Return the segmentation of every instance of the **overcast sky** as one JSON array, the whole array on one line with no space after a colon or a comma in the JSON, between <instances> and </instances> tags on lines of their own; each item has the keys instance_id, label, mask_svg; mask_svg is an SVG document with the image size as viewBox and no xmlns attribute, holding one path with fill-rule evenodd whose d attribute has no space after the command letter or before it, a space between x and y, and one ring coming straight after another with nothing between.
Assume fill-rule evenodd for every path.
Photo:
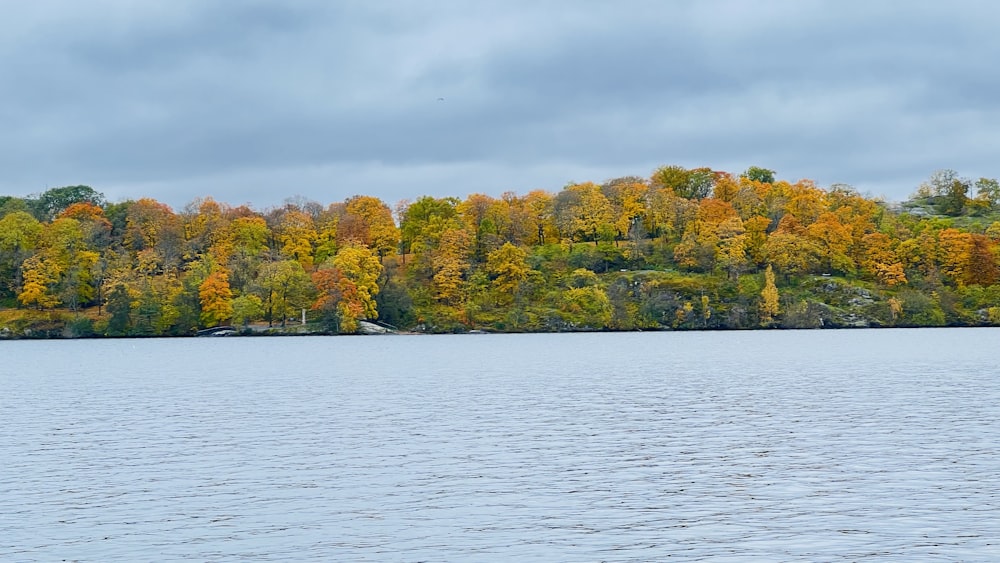
<instances>
[{"instance_id":1,"label":"overcast sky","mask_svg":"<svg viewBox=\"0 0 1000 563\"><path fill-rule=\"evenodd\" d=\"M992 1L652 1L516 0L485 1L183 0L36 0L6 3L0 23L0 194L21 196L64 185L88 184L115 200L150 196L178 208L200 195L263 209L296 194L326 204L358 194L377 196L391 204L403 198L562 189L568 182L650 175L660 165L704 166L737 173L752 165L775 169L779 179L851 184L863 193L902 201L934 170L949 167L968 177L1000 177L1000 4Z\"/></svg>"}]
</instances>

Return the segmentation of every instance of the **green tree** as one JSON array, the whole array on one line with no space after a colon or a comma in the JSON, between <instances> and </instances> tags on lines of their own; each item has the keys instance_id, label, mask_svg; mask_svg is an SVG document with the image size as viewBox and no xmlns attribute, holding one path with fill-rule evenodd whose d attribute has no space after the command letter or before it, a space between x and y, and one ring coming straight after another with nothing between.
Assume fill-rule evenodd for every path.
<instances>
[{"instance_id":1,"label":"green tree","mask_svg":"<svg viewBox=\"0 0 1000 563\"><path fill-rule=\"evenodd\" d=\"M773 170L755 166L751 166L741 175L744 177L752 181L767 184L773 184L775 181L775 171Z\"/></svg>"},{"instance_id":2,"label":"green tree","mask_svg":"<svg viewBox=\"0 0 1000 563\"><path fill-rule=\"evenodd\" d=\"M990 208L996 208L1000 203L1000 182L996 179L983 177L975 182L976 192L976 198L982 200Z\"/></svg>"},{"instance_id":3,"label":"green tree","mask_svg":"<svg viewBox=\"0 0 1000 563\"><path fill-rule=\"evenodd\" d=\"M250 324L249 323L262 317L264 313L263 302L259 296L251 294L246 294L233 299L232 304L232 311L233 322L246 327Z\"/></svg>"},{"instance_id":4,"label":"green tree","mask_svg":"<svg viewBox=\"0 0 1000 563\"><path fill-rule=\"evenodd\" d=\"M286 326L289 315L293 315L301 308L307 307L310 303L313 286L309 277L299 262L295 260L283 260L283 261L267 263L262 266L256 281L258 294L261 298L269 325L272 326L276 319L280 319L282 328Z\"/></svg>"},{"instance_id":5,"label":"green tree","mask_svg":"<svg viewBox=\"0 0 1000 563\"><path fill-rule=\"evenodd\" d=\"M107 330L108 336L123 336L128 334L131 324L131 317L133 297L126 283L122 281L115 281L106 292L107 298L106 308L109 315Z\"/></svg>"},{"instance_id":6,"label":"green tree","mask_svg":"<svg viewBox=\"0 0 1000 563\"><path fill-rule=\"evenodd\" d=\"M88 203L101 208L106 203L104 195L88 186L82 185L75 185L49 189L35 199L32 206L36 216L41 221L51 221L67 208L77 203Z\"/></svg>"},{"instance_id":7,"label":"green tree","mask_svg":"<svg viewBox=\"0 0 1000 563\"><path fill-rule=\"evenodd\" d=\"M17 197L0 195L0 218L16 211L22 211L30 214L31 210L31 207L28 200Z\"/></svg>"},{"instance_id":8,"label":"green tree","mask_svg":"<svg viewBox=\"0 0 1000 563\"><path fill-rule=\"evenodd\" d=\"M962 179L954 179L939 200L936 207L940 213L951 216L957 216L963 214L969 202L968 194L970 187L969 181Z\"/></svg>"}]
</instances>

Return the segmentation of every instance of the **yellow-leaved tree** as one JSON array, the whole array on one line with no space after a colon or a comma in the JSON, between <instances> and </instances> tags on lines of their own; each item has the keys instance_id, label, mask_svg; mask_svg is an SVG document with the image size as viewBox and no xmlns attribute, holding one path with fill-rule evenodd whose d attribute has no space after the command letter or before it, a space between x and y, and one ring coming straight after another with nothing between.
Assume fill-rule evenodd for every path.
<instances>
[{"instance_id":1,"label":"yellow-leaved tree","mask_svg":"<svg viewBox=\"0 0 1000 563\"><path fill-rule=\"evenodd\" d=\"M228 279L228 275L223 269L217 269L212 272L199 287L199 298L201 306L200 320L204 326L209 327L221 325L233 317L233 298Z\"/></svg>"},{"instance_id":2,"label":"yellow-leaved tree","mask_svg":"<svg viewBox=\"0 0 1000 563\"><path fill-rule=\"evenodd\" d=\"M33 255L25 260L23 264L23 285L22 290L18 295L18 300L25 306L34 306L40 309L53 307L59 304L59 299L51 293L51 285L56 281L59 272L54 270L51 262L45 261L38 255Z\"/></svg>"},{"instance_id":3,"label":"yellow-leaved tree","mask_svg":"<svg viewBox=\"0 0 1000 563\"><path fill-rule=\"evenodd\" d=\"M358 319L368 318L373 319L378 317L377 308L375 298L379 291L378 280L383 270L377 253L366 246L354 244L349 244L340 249L332 261L332 266L340 271L342 275L355 285L357 293L356 297L362 315Z\"/></svg>"},{"instance_id":4,"label":"yellow-leaved tree","mask_svg":"<svg viewBox=\"0 0 1000 563\"><path fill-rule=\"evenodd\" d=\"M313 265L313 244L316 239L317 235L312 217L307 213L294 209L287 209L279 215L278 220L274 228L274 233L281 246L280 251L286 258L296 260L305 271L311 269Z\"/></svg>"},{"instance_id":5,"label":"yellow-leaved tree","mask_svg":"<svg viewBox=\"0 0 1000 563\"><path fill-rule=\"evenodd\" d=\"M494 293L495 301L499 304L507 304L512 302L520 285L528 276L531 269L526 262L527 255L526 251L510 243L506 243L498 249L488 254L487 259L487 269L492 279L491 288Z\"/></svg>"},{"instance_id":6,"label":"yellow-leaved tree","mask_svg":"<svg viewBox=\"0 0 1000 563\"><path fill-rule=\"evenodd\" d=\"M438 301L448 305L458 305L462 300L463 296L464 278L470 266L468 259L472 244L472 240L467 231L459 229L452 229L444 232L441 237L439 245L432 258L434 296Z\"/></svg>"},{"instance_id":7,"label":"yellow-leaved tree","mask_svg":"<svg viewBox=\"0 0 1000 563\"><path fill-rule=\"evenodd\" d=\"M371 196L355 196L345 201L345 212L351 218L356 218L361 227L356 230L361 234L352 239L359 242L370 248L380 257L390 256L395 253L400 241L400 232L393 219L391 209L379 199Z\"/></svg>"},{"instance_id":8,"label":"yellow-leaved tree","mask_svg":"<svg viewBox=\"0 0 1000 563\"><path fill-rule=\"evenodd\" d=\"M766 326L771 324L775 316L780 312L779 305L779 294L775 284L775 277L772 266L769 264L765 271L765 285L761 292L760 315L762 325Z\"/></svg>"},{"instance_id":9,"label":"yellow-leaved tree","mask_svg":"<svg viewBox=\"0 0 1000 563\"><path fill-rule=\"evenodd\" d=\"M349 243L340 249L336 255L322 264L311 276L319 296L311 308L320 311L328 328L337 332L350 333L356 332L362 319L375 319L378 315L375 297L379 291L378 280L383 268L376 252L366 246L355 243Z\"/></svg>"}]
</instances>

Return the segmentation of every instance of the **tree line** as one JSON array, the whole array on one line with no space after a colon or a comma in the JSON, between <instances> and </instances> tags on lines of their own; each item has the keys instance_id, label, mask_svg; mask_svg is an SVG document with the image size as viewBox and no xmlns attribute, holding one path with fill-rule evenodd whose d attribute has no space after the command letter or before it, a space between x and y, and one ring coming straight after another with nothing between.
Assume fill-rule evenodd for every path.
<instances>
[{"instance_id":1,"label":"tree line","mask_svg":"<svg viewBox=\"0 0 1000 563\"><path fill-rule=\"evenodd\" d=\"M648 176L569 184L556 193L540 190L494 197L476 192L463 198L426 196L390 205L373 196L359 195L327 205L297 197L264 211L199 198L177 211L151 197L112 203L90 186L66 186L25 198L0 195L0 334L90 336L186 335L217 325L281 329L306 314L311 332L357 333L360 321L378 319L402 329L438 332L477 329L506 331L619 330L843 326L928 326L1000 324L997 256L1000 251L1000 187L995 179L968 180L949 170L935 172L902 206L892 206L843 184L822 188L807 180L777 180L773 171L755 166L737 175L705 168L663 166Z\"/></svg>"}]
</instances>

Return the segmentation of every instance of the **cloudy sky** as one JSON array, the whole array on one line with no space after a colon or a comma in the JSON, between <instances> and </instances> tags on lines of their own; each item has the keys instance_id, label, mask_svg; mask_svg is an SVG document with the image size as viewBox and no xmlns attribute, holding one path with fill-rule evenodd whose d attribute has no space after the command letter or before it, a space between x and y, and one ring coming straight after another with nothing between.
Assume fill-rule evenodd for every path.
<instances>
[{"instance_id":1,"label":"cloudy sky","mask_svg":"<svg viewBox=\"0 0 1000 563\"><path fill-rule=\"evenodd\" d=\"M775 170L782 179L810 178L823 186L846 182L864 193L901 201L935 170L950 167L971 178L1000 176L1000 5L992 1L653 0L343 1L321 0L40 0L5 4L0 25L0 194L25 195L64 185L88 184L115 200L149 196L179 208L199 195L264 209L296 194L328 204L356 194L376 195L391 204L402 198L561 189L569 181L601 181L627 175L647 176L660 165L705 166L737 173L754 164Z\"/></svg>"}]
</instances>

